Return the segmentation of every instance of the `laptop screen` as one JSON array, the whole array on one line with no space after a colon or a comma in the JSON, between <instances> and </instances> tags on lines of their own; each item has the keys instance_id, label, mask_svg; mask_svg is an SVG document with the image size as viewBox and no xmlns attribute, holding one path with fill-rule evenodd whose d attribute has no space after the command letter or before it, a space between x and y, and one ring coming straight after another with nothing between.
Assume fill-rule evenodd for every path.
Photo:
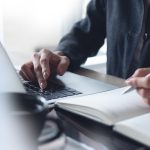
<instances>
[{"instance_id":1,"label":"laptop screen","mask_svg":"<svg viewBox=\"0 0 150 150\"><path fill-rule=\"evenodd\" d=\"M1 43L0 44L0 93L3 92L25 92L25 90L15 70L9 58L7 53Z\"/></svg>"}]
</instances>

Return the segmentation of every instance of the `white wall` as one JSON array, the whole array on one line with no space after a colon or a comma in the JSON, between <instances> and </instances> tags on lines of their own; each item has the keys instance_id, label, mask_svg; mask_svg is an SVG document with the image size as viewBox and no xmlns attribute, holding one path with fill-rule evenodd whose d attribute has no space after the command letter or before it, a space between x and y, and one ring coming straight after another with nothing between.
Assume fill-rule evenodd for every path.
<instances>
[{"instance_id":1,"label":"white wall","mask_svg":"<svg viewBox=\"0 0 150 150\"><path fill-rule=\"evenodd\" d=\"M21 64L28 60L31 56L31 52L37 48L48 48L52 47L52 50L56 46L61 37L67 32L69 31L73 24L75 22L79 20L83 17L85 17L86 8L87 4L91 0L0 0L0 7L4 8L0 10L0 39L3 38L3 42L14 64L17 65ZM94 58L87 61L86 65L103 63L98 61ZM106 51L106 43L105 46L101 48L101 51L105 53ZM106 57L104 61L106 62ZM3 13L3 18L2 16Z\"/></svg>"},{"instance_id":2,"label":"white wall","mask_svg":"<svg viewBox=\"0 0 150 150\"><path fill-rule=\"evenodd\" d=\"M78 20L82 17L83 8L83 4L89 0L3 0L3 9L4 21L3 26L5 47L10 51L31 51L39 47L55 47L59 40L61 36L69 30L74 22Z\"/></svg>"}]
</instances>

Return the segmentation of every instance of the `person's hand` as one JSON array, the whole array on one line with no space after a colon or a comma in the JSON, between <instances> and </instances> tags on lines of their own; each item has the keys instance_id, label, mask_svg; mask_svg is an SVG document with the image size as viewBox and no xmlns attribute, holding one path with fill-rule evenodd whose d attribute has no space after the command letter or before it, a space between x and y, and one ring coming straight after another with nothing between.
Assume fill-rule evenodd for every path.
<instances>
[{"instance_id":1,"label":"person's hand","mask_svg":"<svg viewBox=\"0 0 150 150\"><path fill-rule=\"evenodd\" d=\"M66 71L67 70L70 63L70 61L68 57L62 55L62 53L58 51L54 52L51 51L46 49L43 49L39 52L37 52L33 54L31 61L28 62L22 65L20 72L19 72L23 79L30 81L36 81L40 84L39 85L41 88L42 89L46 88L47 84L47 81L51 74L54 72L60 75L63 75Z\"/></svg>"},{"instance_id":2,"label":"person's hand","mask_svg":"<svg viewBox=\"0 0 150 150\"><path fill-rule=\"evenodd\" d=\"M127 84L132 86L135 87L140 96L142 96L143 99L146 103L150 104L150 68L140 68L142 69L137 69L133 75L128 79L126 81Z\"/></svg>"}]
</instances>

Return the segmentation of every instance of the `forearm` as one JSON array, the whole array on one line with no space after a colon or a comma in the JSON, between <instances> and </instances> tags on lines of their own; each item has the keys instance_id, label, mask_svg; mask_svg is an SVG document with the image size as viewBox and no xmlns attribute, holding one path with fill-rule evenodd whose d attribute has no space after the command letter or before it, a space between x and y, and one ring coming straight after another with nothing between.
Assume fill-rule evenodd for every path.
<instances>
[{"instance_id":1,"label":"forearm","mask_svg":"<svg viewBox=\"0 0 150 150\"><path fill-rule=\"evenodd\" d=\"M86 61L87 57L95 55L98 51L101 46L103 45L106 34L105 24L105 15L102 7L104 7L102 5L98 4L99 1L94 0L90 2L90 3L87 10L87 14L86 18L75 24L70 33L69 33L61 39L61 40L57 48L57 50L61 51L69 58L71 63L70 68L71 69L75 69L79 67L80 65Z\"/></svg>"}]
</instances>

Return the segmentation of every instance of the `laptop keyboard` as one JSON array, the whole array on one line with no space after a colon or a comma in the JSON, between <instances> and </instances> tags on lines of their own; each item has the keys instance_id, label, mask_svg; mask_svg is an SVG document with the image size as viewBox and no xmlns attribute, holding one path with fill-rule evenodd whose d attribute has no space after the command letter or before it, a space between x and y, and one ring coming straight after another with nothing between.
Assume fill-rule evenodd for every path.
<instances>
[{"instance_id":1,"label":"laptop keyboard","mask_svg":"<svg viewBox=\"0 0 150 150\"><path fill-rule=\"evenodd\" d=\"M61 98L69 96L77 95L82 94L82 93L76 90L69 87L67 87L58 83L56 83L51 81L46 89L42 90L40 88L38 85L38 84L31 82L24 82L24 87L25 85L26 91L30 94L35 95L39 95L43 97L48 100Z\"/></svg>"}]
</instances>

